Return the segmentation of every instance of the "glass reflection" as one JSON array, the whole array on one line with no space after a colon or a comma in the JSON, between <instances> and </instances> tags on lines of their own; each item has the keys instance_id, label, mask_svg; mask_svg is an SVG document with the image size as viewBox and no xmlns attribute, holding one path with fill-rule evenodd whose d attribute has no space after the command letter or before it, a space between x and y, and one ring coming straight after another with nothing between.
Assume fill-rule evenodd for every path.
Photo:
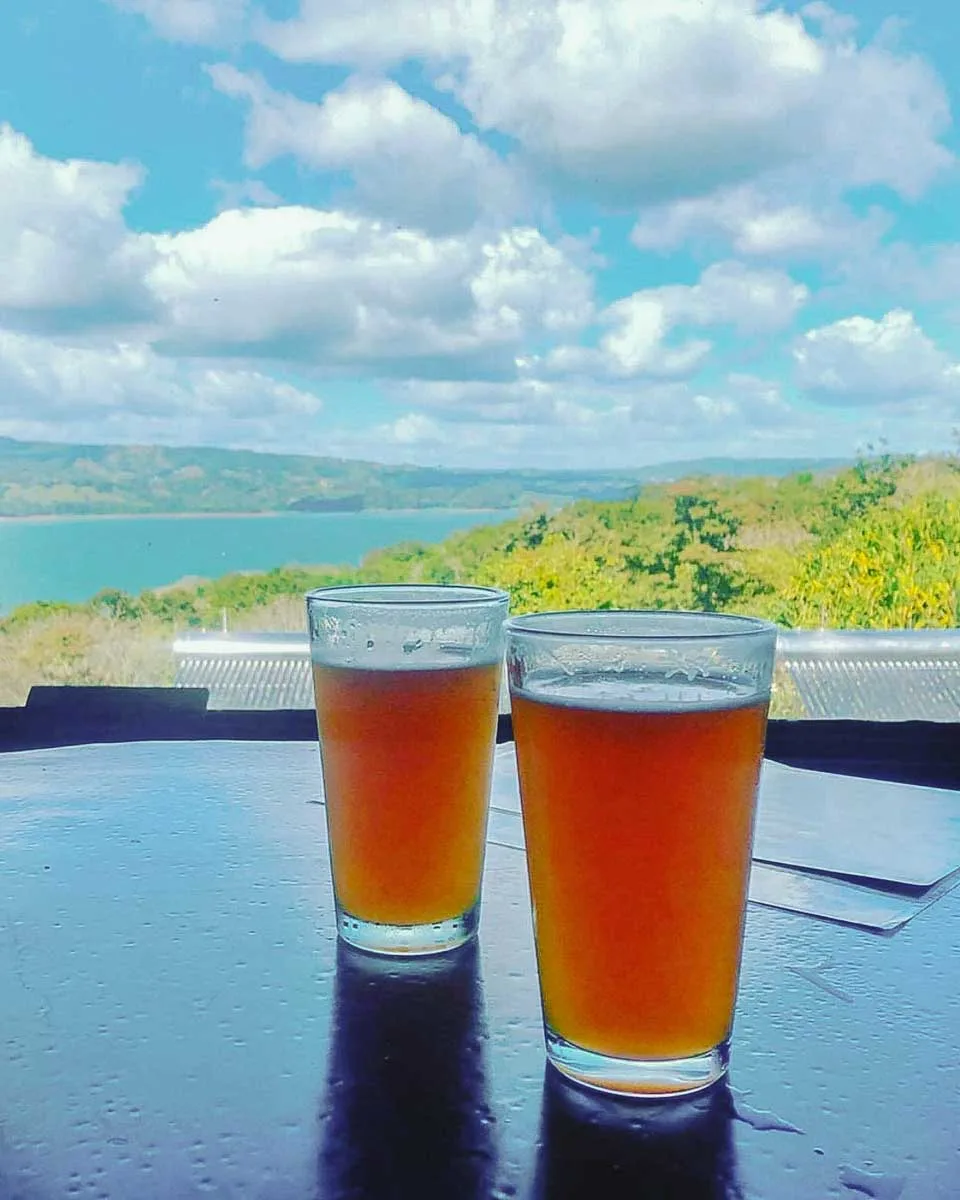
<instances>
[{"instance_id":1,"label":"glass reflection","mask_svg":"<svg viewBox=\"0 0 960 1200\"><path fill-rule=\"evenodd\" d=\"M732 1106L727 1088L721 1085L699 1097L662 1103L632 1102L591 1094L566 1083L550 1068L544 1081L539 1152L533 1194L536 1200L636 1200L640 1196L668 1200L736 1200L743 1195L737 1176L732 1130Z\"/></svg>"},{"instance_id":2,"label":"glass reflection","mask_svg":"<svg viewBox=\"0 0 960 1200\"><path fill-rule=\"evenodd\" d=\"M433 958L406 961L373 957L340 943L338 949L333 1041L324 1107L319 1162L319 1193L325 1197L362 1197L476 1200L490 1193L494 1158L484 1068L484 1025L476 943Z\"/></svg>"}]
</instances>

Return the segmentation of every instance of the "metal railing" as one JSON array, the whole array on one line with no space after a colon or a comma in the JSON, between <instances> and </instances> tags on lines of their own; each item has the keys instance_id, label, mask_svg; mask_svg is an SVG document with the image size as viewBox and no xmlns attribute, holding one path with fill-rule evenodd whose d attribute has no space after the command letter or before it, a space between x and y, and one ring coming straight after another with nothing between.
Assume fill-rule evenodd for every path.
<instances>
[{"instance_id":1,"label":"metal railing","mask_svg":"<svg viewBox=\"0 0 960 1200\"><path fill-rule=\"evenodd\" d=\"M783 710L796 717L952 721L960 720L960 629L936 630L858 631L783 631L778 638L778 687L792 693L792 703ZM305 634L262 633L248 634L213 633L185 636L175 640L176 686L209 688L211 709L277 709L310 708L313 704L308 642ZM501 708L506 711L509 703L504 690Z\"/></svg>"}]
</instances>

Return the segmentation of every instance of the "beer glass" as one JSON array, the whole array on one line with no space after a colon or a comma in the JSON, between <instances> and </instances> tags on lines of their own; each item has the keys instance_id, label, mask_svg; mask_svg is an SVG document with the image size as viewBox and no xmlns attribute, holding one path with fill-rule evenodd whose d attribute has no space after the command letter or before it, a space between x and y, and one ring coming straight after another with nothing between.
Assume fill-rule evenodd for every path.
<instances>
[{"instance_id":1,"label":"beer glass","mask_svg":"<svg viewBox=\"0 0 960 1200\"><path fill-rule=\"evenodd\" d=\"M599 611L526 615L507 621L507 659L548 1058L563 1074L593 1088L651 1096L691 1092L710 1085L725 1074L738 980L755 809L776 643L776 627L764 621L727 615L662 611Z\"/></svg>"},{"instance_id":2,"label":"beer glass","mask_svg":"<svg viewBox=\"0 0 960 1200\"><path fill-rule=\"evenodd\" d=\"M466 942L476 930L490 782L496 729L507 594L493 589L450 586L387 585L325 588L308 593L307 604L317 717L339 935L348 943L371 952L412 955L441 952Z\"/></svg>"}]
</instances>

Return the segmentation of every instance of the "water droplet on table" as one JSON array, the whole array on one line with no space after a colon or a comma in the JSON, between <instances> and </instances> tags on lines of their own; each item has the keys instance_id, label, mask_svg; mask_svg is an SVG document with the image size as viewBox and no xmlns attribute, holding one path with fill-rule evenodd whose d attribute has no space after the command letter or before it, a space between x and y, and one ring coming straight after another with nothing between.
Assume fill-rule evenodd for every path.
<instances>
[{"instance_id":1,"label":"water droplet on table","mask_svg":"<svg viewBox=\"0 0 960 1200\"><path fill-rule=\"evenodd\" d=\"M863 1170L844 1164L839 1170L840 1181L846 1189L864 1194L874 1200L898 1200L904 1188L906 1181L904 1177L895 1175Z\"/></svg>"},{"instance_id":2,"label":"water droplet on table","mask_svg":"<svg viewBox=\"0 0 960 1200\"><path fill-rule=\"evenodd\" d=\"M733 1114L736 1119L759 1131L776 1131L797 1134L803 1134L803 1130L772 1112L753 1108L739 1099L734 1102Z\"/></svg>"}]
</instances>

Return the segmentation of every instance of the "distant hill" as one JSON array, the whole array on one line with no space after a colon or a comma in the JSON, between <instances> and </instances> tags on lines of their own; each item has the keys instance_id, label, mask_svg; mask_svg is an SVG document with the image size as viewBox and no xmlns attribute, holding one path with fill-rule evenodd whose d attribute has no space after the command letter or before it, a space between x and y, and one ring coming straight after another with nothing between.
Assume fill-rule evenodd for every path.
<instances>
[{"instance_id":1,"label":"distant hill","mask_svg":"<svg viewBox=\"0 0 960 1200\"><path fill-rule=\"evenodd\" d=\"M330 511L439 507L450 508L519 508L536 503L554 504L580 498L617 499L628 497L644 482L665 482L691 476L784 476L799 470L825 471L843 465L842 459L705 459L620 470L570 471L525 470L461 470L388 465L345 459L205 448L57 444L0 438L0 516L225 512Z\"/></svg>"},{"instance_id":2,"label":"distant hill","mask_svg":"<svg viewBox=\"0 0 960 1200\"><path fill-rule=\"evenodd\" d=\"M834 458L748 458L717 457L673 461L639 468L636 474L639 481L645 483L663 483L698 477L722 477L741 478L768 477L779 478L805 471L821 472L835 470L850 465L850 459Z\"/></svg>"}]
</instances>

